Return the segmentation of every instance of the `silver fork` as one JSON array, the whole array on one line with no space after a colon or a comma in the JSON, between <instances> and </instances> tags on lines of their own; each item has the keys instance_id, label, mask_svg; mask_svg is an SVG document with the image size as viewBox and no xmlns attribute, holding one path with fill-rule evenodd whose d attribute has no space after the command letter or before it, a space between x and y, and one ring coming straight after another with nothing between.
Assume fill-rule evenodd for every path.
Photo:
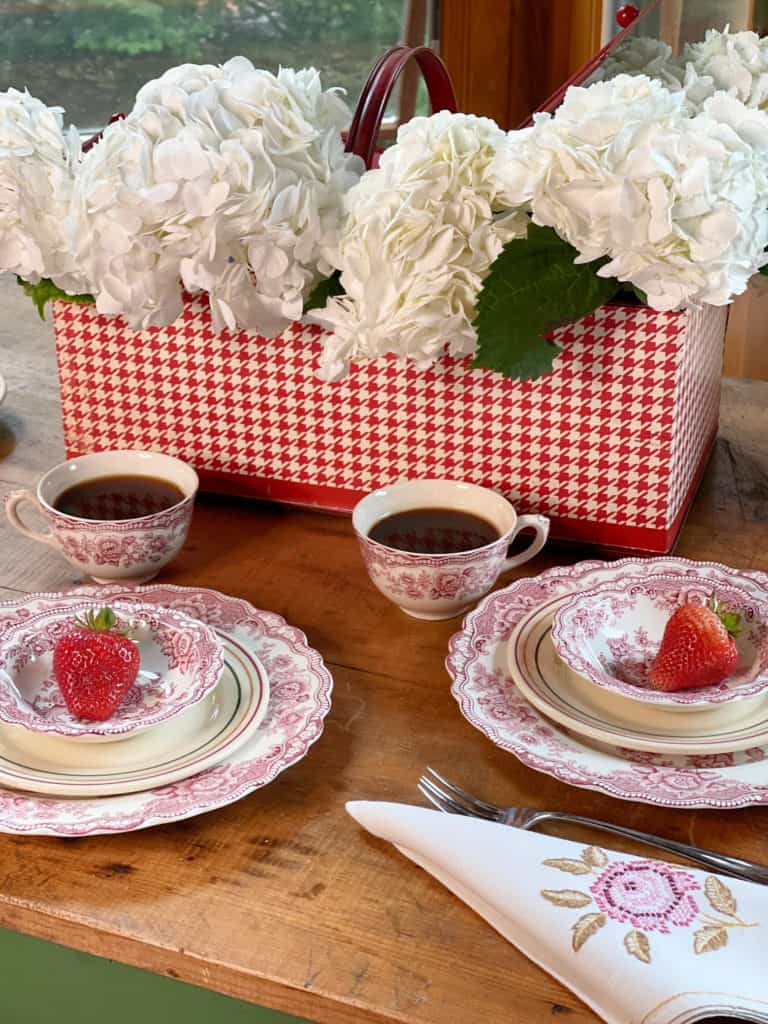
<instances>
[{"instance_id":1,"label":"silver fork","mask_svg":"<svg viewBox=\"0 0 768 1024\"><path fill-rule=\"evenodd\" d=\"M438 774L433 768L427 767L427 773L420 778L417 788L431 804L442 811L485 819L525 830L530 830L547 821L553 821L586 826L634 840L686 858L716 872L762 884L768 884L768 867L673 840L606 822L563 812L547 811L521 807L501 807L475 797Z\"/></svg>"}]
</instances>

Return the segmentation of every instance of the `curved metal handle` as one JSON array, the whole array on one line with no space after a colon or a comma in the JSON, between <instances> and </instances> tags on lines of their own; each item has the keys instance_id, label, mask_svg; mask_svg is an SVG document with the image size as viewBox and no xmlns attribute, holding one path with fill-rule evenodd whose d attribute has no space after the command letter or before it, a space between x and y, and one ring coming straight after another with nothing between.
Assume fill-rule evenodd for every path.
<instances>
[{"instance_id":1,"label":"curved metal handle","mask_svg":"<svg viewBox=\"0 0 768 1024\"><path fill-rule=\"evenodd\" d=\"M550 525L548 517L541 515L523 515L518 518L514 533L510 538L510 543L521 530L531 526L535 530L535 535L529 546L523 551L506 559L500 572L503 572L520 565L531 559L542 549L548 538Z\"/></svg>"},{"instance_id":2,"label":"curved metal handle","mask_svg":"<svg viewBox=\"0 0 768 1024\"><path fill-rule=\"evenodd\" d=\"M750 881L768 885L768 867L684 843L646 833L633 829L589 818L558 812L541 812L536 821L553 820L587 826L641 842L673 854L682 856L715 872Z\"/></svg>"},{"instance_id":3,"label":"curved metal handle","mask_svg":"<svg viewBox=\"0 0 768 1024\"><path fill-rule=\"evenodd\" d=\"M22 502L28 501L33 504L42 512L42 507L36 496L28 490L18 490L8 495L5 500L5 510L7 518L13 527L20 531L25 536L58 549L59 543L52 533L39 531L29 527L23 523L19 516L17 509Z\"/></svg>"}]
</instances>

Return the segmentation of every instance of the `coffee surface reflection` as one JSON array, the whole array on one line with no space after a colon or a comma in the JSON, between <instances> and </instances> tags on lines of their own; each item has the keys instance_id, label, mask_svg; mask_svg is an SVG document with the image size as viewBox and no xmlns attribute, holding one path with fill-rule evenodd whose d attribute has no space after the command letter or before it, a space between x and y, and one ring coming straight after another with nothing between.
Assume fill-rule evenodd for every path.
<instances>
[{"instance_id":1,"label":"coffee surface reflection","mask_svg":"<svg viewBox=\"0 0 768 1024\"><path fill-rule=\"evenodd\" d=\"M116 475L91 479L74 485L66 490L56 499L54 506L56 510L65 514L83 519L111 521L133 519L150 515L169 509L184 499L184 491L169 481L158 477L137 475Z\"/></svg>"},{"instance_id":2,"label":"coffee surface reflection","mask_svg":"<svg viewBox=\"0 0 768 1024\"><path fill-rule=\"evenodd\" d=\"M390 548L407 552L425 554L447 554L474 550L499 539L500 533L494 525L479 516L451 508L421 508L402 511L382 519L371 528L368 534L370 539Z\"/></svg>"}]
</instances>

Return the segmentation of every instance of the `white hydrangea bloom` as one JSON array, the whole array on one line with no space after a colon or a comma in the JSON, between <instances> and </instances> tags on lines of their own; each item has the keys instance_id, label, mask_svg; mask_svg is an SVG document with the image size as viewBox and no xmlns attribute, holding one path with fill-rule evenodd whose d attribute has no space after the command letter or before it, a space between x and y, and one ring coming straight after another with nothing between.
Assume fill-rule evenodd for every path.
<instances>
[{"instance_id":1,"label":"white hydrangea bloom","mask_svg":"<svg viewBox=\"0 0 768 1024\"><path fill-rule=\"evenodd\" d=\"M727 92L751 107L762 108L768 100L768 40L750 31L731 33L727 27L724 31L708 30L703 41L684 45L681 55L674 57L670 45L650 37L630 37L612 51L590 78L589 82L609 80L621 74L644 75L662 82L669 90L685 92L689 113L699 113L705 101L719 91Z\"/></svg>"},{"instance_id":2,"label":"white hydrangea bloom","mask_svg":"<svg viewBox=\"0 0 768 1024\"><path fill-rule=\"evenodd\" d=\"M59 287L73 294L87 290L84 279L77 269L62 232L73 183L73 174L80 158L80 140L74 128L64 135L62 108L50 108L27 92L10 89L0 94L0 272L9 271L34 284L44 277L52 278Z\"/></svg>"},{"instance_id":3,"label":"white hydrangea bloom","mask_svg":"<svg viewBox=\"0 0 768 1024\"><path fill-rule=\"evenodd\" d=\"M707 31L704 41L686 45L678 62L686 71L689 85L696 79L706 79L711 92L724 90L750 107L761 108L768 99L768 38L761 38L756 32L746 31L732 33L727 29L722 32L712 29Z\"/></svg>"},{"instance_id":4,"label":"white hydrangea bloom","mask_svg":"<svg viewBox=\"0 0 768 1024\"><path fill-rule=\"evenodd\" d=\"M429 117L417 117L399 129L396 144L384 152L378 169L368 172L346 197L347 217L335 260L346 295L331 299L324 309L312 312L311 318L332 332L323 339L320 376L329 381L345 376L351 361L371 359L391 353L414 361L420 368L431 364L447 346L453 355L473 353L477 339L472 323L481 282L506 241L525 233L528 218L523 214L498 216L497 186L490 170L496 147L504 141L504 133L489 119L444 111Z\"/></svg>"},{"instance_id":5,"label":"white hydrangea bloom","mask_svg":"<svg viewBox=\"0 0 768 1024\"><path fill-rule=\"evenodd\" d=\"M181 65L141 88L129 117L106 128L102 139L83 159L68 231L94 285L99 312L123 315L134 328L170 324L182 310L181 288L209 292L214 329L245 327L272 336L301 316L304 299L318 279L332 271L327 255L337 244L343 210L342 197L364 170L360 159L344 152L340 131L350 122L347 107L334 91L323 91L317 71L281 69L276 76L238 56L222 66Z\"/></svg>"},{"instance_id":6,"label":"white hydrangea bloom","mask_svg":"<svg viewBox=\"0 0 768 1024\"><path fill-rule=\"evenodd\" d=\"M645 36L630 36L612 50L584 84L588 85L598 81L610 80L621 74L634 75L643 75L661 81L672 91L680 90L683 79L683 70L679 63L673 58L671 46L661 40Z\"/></svg>"},{"instance_id":7,"label":"white hydrangea bloom","mask_svg":"<svg viewBox=\"0 0 768 1024\"><path fill-rule=\"evenodd\" d=\"M494 170L503 184L503 197L510 207L529 204L535 223L551 227L579 251L576 263L608 258L599 274L634 284L647 294L649 305L661 311L699 303L724 304L745 289L750 276L765 262L764 251L768 242L768 113L749 109L734 97L721 92L704 101L701 114L690 116L683 92L673 93L646 77L622 75L610 81L569 90L563 105L552 115L537 115L533 128L511 133L495 159Z\"/></svg>"}]
</instances>

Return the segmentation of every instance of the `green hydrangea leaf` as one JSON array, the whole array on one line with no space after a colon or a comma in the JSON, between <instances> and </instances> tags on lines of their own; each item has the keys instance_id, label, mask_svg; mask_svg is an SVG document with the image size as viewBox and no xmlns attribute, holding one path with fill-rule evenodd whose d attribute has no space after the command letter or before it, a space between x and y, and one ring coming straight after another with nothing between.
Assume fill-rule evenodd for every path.
<instances>
[{"instance_id":1,"label":"green hydrangea leaf","mask_svg":"<svg viewBox=\"0 0 768 1024\"><path fill-rule=\"evenodd\" d=\"M478 348L473 365L498 371L510 378L522 380L539 377L551 371L553 362L561 349L546 337L546 333L561 325L587 315L612 298L620 288L618 280L597 277L597 271L605 260L584 264L573 264L578 252L552 230L531 223L526 238L510 241L495 261L480 293L474 325L478 334Z\"/></svg>"},{"instance_id":2,"label":"green hydrangea leaf","mask_svg":"<svg viewBox=\"0 0 768 1024\"><path fill-rule=\"evenodd\" d=\"M330 276L319 281L310 294L306 301L304 308L304 312L317 308L322 308L326 305L329 298L345 293L340 281L340 271L337 270Z\"/></svg>"},{"instance_id":3,"label":"green hydrangea leaf","mask_svg":"<svg viewBox=\"0 0 768 1024\"><path fill-rule=\"evenodd\" d=\"M768 275L768 263L767 263L763 265L763 266L759 268L759 273L763 275Z\"/></svg>"},{"instance_id":4,"label":"green hydrangea leaf","mask_svg":"<svg viewBox=\"0 0 768 1024\"><path fill-rule=\"evenodd\" d=\"M86 294L70 295L56 285L50 279L44 278L36 285L17 277L18 282L27 296L31 298L37 310L41 320L45 320L45 307L48 302L58 299L64 299L68 301L83 304L92 304L96 301L93 296Z\"/></svg>"}]
</instances>

